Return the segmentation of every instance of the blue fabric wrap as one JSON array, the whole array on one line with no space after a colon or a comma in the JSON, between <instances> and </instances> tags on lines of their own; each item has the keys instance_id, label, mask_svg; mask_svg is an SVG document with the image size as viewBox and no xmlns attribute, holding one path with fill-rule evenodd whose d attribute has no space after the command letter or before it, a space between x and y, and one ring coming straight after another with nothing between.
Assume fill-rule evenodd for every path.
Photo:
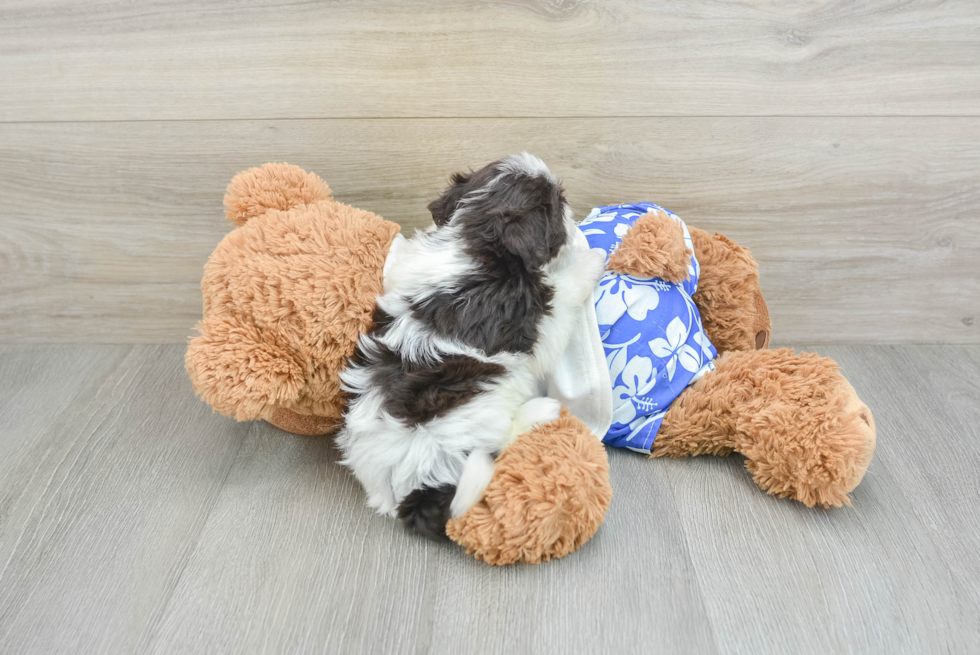
<instances>
[{"instance_id":1,"label":"blue fabric wrap","mask_svg":"<svg viewBox=\"0 0 980 655\"><path fill-rule=\"evenodd\" d=\"M623 275L608 271L599 282L594 297L600 332L613 387L613 421L603 440L606 444L649 453L664 416L672 401L689 385L713 369L717 351L704 332L699 312L692 298L696 290L700 269L696 256L692 254L688 268L689 279L679 283L671 283L658 278L646 278ZM694 254L693 244L686 226L678 216L654 204L644 202L594 208L579 226L592 249L600 249L608 258L637 219L652 211L663 211L682 226L687 247Z\"/></svg>"}]
</instances>

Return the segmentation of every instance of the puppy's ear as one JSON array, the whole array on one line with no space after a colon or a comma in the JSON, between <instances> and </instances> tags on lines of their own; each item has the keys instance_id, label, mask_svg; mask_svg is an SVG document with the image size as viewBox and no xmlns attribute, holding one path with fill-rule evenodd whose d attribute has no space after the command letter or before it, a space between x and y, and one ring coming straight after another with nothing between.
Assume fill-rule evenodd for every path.
<instances>
[{"instance_id":1,"label":"puppy's ear","mask_svg":"<svg viewBox=\"0 0 980 655\"><path fill-rule=\"evenodd\" d=\"M429 204L428 208L437 227L441 227L447 223L455 211L460 200L464 194L466 185L469 181L472 174L466 174L458 172L452 175L450 179L450 186L445 190L441 196Z\"/></svg>"},{"instance_id":2,"label":"puppy's ear","mask_svg":"<svg viewBox=\"0 0 980 655\"><path fill-rule=\"evenodd\" d=\"M528 268L536 269L542 267L556 255L567 239L563 219L563 207L560 201L524 210L509 209L501 211L499 218L501 229L501 243L507 251L521 259Z\"/></svg>"}]
</instances>

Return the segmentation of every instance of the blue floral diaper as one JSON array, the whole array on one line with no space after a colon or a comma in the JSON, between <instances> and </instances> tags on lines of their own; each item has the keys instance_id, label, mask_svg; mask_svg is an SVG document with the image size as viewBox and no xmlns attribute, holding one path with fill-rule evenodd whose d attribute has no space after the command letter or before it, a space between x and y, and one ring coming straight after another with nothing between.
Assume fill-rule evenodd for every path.
<instances>
[{"instance_id":1,"label":"blue floral diaper","mask_svg":"<svg viewBox=\"0 0 980 655\"><path fill-rule=\"evenodd\" d=\"M692 297L696 290L700 269L696 256L692 254L688 269L689 279L680 283L670 283L658 278L644 278L607 272L599 282L594 297L599 329L613 388L613 414L611 426L602 440L608 444L648 453L671 402L689 385L714 368L717 351L703 331L700 315ZM650 202L596 207L579 225L591 249L601 249L608 258L637 219L650 211L664 211L683 227L685 242L693 254L694 248L688 229L679 217Z\"/></svg>"}]
</instances>

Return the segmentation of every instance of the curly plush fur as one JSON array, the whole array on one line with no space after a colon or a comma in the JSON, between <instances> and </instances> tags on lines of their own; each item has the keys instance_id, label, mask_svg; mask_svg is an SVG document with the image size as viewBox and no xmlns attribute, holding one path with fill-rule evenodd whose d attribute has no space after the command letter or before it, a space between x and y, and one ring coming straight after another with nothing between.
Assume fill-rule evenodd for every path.
<instances>
[{"instance_id":1,"label":"curly plush fur","mask_svg":"<svg viewBox=\"0 0 980 655\"><path fill-rule=\"evenodd\" d=\"M719 352L768 348L771 330L770 316L760 289L757 264L748 249L720 234L712 234L691 226L689 230L702 268L695 300L699 308L704 327ZM677 283L688 278L687 268L691 254L683 242L683 228L663 212L651 212L639 218L623 237L621 243L610 256L608 268L618 273L640 277L656 277Z\"/></svg>"},{"instance_id":2,"label":"curly plush fur","mask_svg":"<svg viewBox=\"0 0 980 655\"><path fill-rule=\"evenodd\" d=\"M687 389L671 404L657 435L651 457L675 457L741 453L758 486L774 495L798 500L806 505L840 506L849 503L848 494L860 483L872 459L876 438L872 414L829 358L783 349L725 353L716 360L717 368Z\"/></svg>"},{"instance_id":3,"label":"curly plush fur","mask_svg":"<svg viewBox=\"0 0 980 655\"><path fill-rule=\"evenodd\" d=\"M684 237L682 225L675 221L665 212L652 211L639 218L623 237L621 242L609 258L608 269L618 273L642 277L655 277L671 282L679 283L689 278L688 269L691 252L684 244Z\"/></svg>"},{"instance_id":4,"label":"curly plush fur","mask_svg":"<svg viewBox=\"0 0 980 655\"><path fill-rule=\"evenodd\" d=\"M757 265L748 250L720 234L711 235L697 228L689 228L701 268L698 290L693 298L699 309L705 331L721 354L714 370L682 392L670 406L654 442L652 457L677 457L738 452L746 457L746 466L761 488L774 495L795 499L807 505L839 506L849 503L848 494L861 482L873 455L877 436L872 415L831 359L785 350L769 351L770 318L759 285ZM679 253L684 241L672 221L655 220L652 213L641 218L626 234L617 252L628 245L629 254L618 259L617 272L642 276L657 268L668 269L663 253ZM646 247L658 247L661 255L647 255Z\"/></svg>"},{"instance_id":5,"label":"curly plush fur","mask_svg":"<svg viewBox=\"0 0 980 655\"><path fill-rule=\"evenodd\" d=\"M238 174L229 185L225 201L228 219L240 226L223 239L207 262L202 283L204 317L197 327L200 334L191 341L184 361L196 392L218 411L241 420L264 418L303 433L322 433L337 428L346 401L338 377L353 354L358 336L371 327L376 295L382 291L382 269L389 247L400 228L371 213L332 200L328 186L315 175L286 164L268 164Z\"/></svg>"},{"instance_id":6,"label":"curly plush fur","mask_svg":"<svg viewBox=\"0 0 980 655\"><path fill-rule=\"evenodd\" d=\"M235 176L228 187L224 201L227 219L239 226L274 209L286 211L292 208L332 199L328 185L314 173L308 173L297 167L284 163L268 163L259 168L250 169Z\"/></svg>"},{"instance_id":7,"label":"curly plush fur","mask_svg":"<svg viewBox=\"0 0 980 655\"><path fill-rule=\"evenodd\" d=\"M371 328L376 295L381 291L383 263L399 227L372 214L332 201L327 185L315 175L284 164L271 164L235 176L227 195L228 218L240 226L223 240L206 266L203 283L204 317L185 359L196 390L218 410L240 419L261 418L301 434L323 434L335 428L347 399L337 383L341 371L347 366L359 335ZM741 452L758 485L770 493L812 505L848 505L848 493L861 481L873 454L876 439L873 415L830 359L786 350L766 351L771 329L755 262L748 250L720 235L689 227L702 272L695 298L707 335L720 351L716 369L683 392L668 411L654 445L654 458ZM487 563L540 562L566 555L581 546L600 526L612 496L604 447L580 420L566 414L519 436L497 459L494 475L481 499L465 514L447 523L447 535ZM677 274L669 262L680 262L676 231L653 215L622 244L615 265L625 274ZM643 250L660 247L674 254L655 256Z\"/></svg>"},{"instance_id":8,"label":"curly plush fur","mask_svg":"<svg viewBox=\"0 0 980 655\"><path fill-rule=\"evenodd\" d=\"M607 458L604 447L580 420L563 411L559 419L522 435L497 458L495 473L481 500L465 514L447 523L447 535L485 563L499 565L520 562L535 564L564 556L576 550L594 534L603 521L612 497Z\"/></svg>"},{"instance_id":9,"label":"curly plush fur","mask_svg":"<svg viewBox=\"0 0 980 655\"><path fill-rule=\"evenodd\" d=\"M748 249L720 234L712 235L702 229L688 227L701 269L695 301L700 312L704 329L719 352L745 350L768 347L770 330L769 317L761 292L757 264Z\"/></svg>"}]
</instances>

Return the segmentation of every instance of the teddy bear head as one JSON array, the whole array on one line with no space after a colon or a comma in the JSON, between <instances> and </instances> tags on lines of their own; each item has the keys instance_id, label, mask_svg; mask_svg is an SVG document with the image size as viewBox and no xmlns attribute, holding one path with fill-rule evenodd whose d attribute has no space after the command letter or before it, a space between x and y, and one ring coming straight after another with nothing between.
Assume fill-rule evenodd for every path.
<instances>
[{"instance_id":1,"label":"teddy bear head","mask_svg":"<svg viewBox=\"0 0 980 655\"><path fill-rule=\"evenodd\" d=\"M329 188L317 175L287 164L268 164L236 175L225 194L226 218L237 225L218 245L205 266L202 284L203 318L196 327L199 334L190 341L185 362L196 392L217 411L240 420L263 418L295 433L320 434L333 430L341 420L345 399L338 377L353 354L358 336L371 327L376 295L381 292L384 261L399 227L372 213L334 201Z\"/></svg>"}]
</instances>

